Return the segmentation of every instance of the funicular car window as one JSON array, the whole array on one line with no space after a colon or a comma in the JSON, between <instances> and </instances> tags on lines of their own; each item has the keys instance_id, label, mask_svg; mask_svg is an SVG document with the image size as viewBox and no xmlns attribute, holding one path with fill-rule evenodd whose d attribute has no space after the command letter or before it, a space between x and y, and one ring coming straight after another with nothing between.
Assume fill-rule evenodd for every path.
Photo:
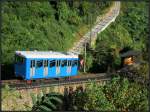
<instances>
[{"instance_id":1,"label":"funicular car window","mask_svg":"<svg viewBox=\"0 0 150 112\"><path fill-rule=\"evenodd\" d=\"M35 60L31 60L30 67L35 67L35 63L36 61Z\"/></svg>"},{"instance_id":2,"label":"funicular car window","mask_svg":"<svg viewBox=\"0 0 150 112\"><path fill-rule=\"evenodd\" d=\"M77 60L73 60L72 62L72 66L77 66L78 62Z\"/></svg>"},{"instance_id":3,"label":"funicular car window","mask_svg":"<svg viewBox=\"0 0 150 112\"><path fill-rule=\"evenodd\" d=\"M61 64L61 60L58 60L58 66L62 65Z\"/></svg>"},{"instance_id":4,"label":"funicular car window","mask_svg":"<svg viewBox=\"0 0 150 112\"><path fill-rule=\"evenodd\" d=\"M68 66L71 66L72 62L71 60L68 60Z\"/></svg>"},{"instance_id":5,"label":"funicular car window","mask_svg":"<svg viewBox=\"0 0 150 112\"><path fill-rule=\"evenodd\" d=\"M56 66L60 66L61 62L61 60L56 60Z\"/></svg>"},{"instance_id":6,"label":"funicular car window","mask_svg":"<svg viewBox=\"0 0 150 112\"><path fill-rule=\"evenodd\" d=\"M35 67L35 60L33 60L33 67Z\"/></svg>"},{"instance_id":7,"label":"funicular car window","mask_svg":"<svg viewBox=\"0 0 150 112\"><path fill-rule=\"evenodd\" d=\"M44 60L44 67L47 67L48 65L48 60Z\"/></svg>"},{"instance_id":8,"label":"funicular car window","mask_svg":"<svg viewBox=\"0 0 150 112\"><path fill-rule=\"evenodd\" d=\"M32 67L33 62L31 60L30 67Z\"/></svg>"},{"instance_id":9,"label":"funicular car window","mask_svg":"<svg viewBox=\"0 0 150 112\"><path fill-rule=\"evenodd\" d=\"M63 60L62 59L61 64L62 67L67 66L67 60Z\"/></svg>"},{"instance_id":10,"label":"funicular car window","mask_svg":"<svg viewBox=\"0 0 150 112\"><path fill-rule=\"evenodd\" d=\"M50 61L50 67L54 67L56 62L57 61L54 60Z\"/></svg>"},{"instance_id":11,"label":"funicular car window","mask_svg":"<svg viewBox=\"0 0 150 112\"><path fill-rule=\"evenodd\" d=\"M62 66L61 65L61 60L56 60L56 67Z\"/></svg>"},{"instance_id":12,"label":"funicular car window","mask_svg":"<svg viewBox=\"0 0 150 112\"><path fill-rule=\"evenodd\" d=\"M24 63L24 59L25 60L23 57L16 55L15 56L15 63L20 64Z\"/></svg>"},{"instance_id":13,"label":"funicular car window","mask_svg":"<svg viewBox=\"0 0 150 112\"><path fill-rule=\"evenodd\" d=\"M43 60L38 61L36 63L36 67L42 67L43 65Z\"/></svg>"}]
</instances>

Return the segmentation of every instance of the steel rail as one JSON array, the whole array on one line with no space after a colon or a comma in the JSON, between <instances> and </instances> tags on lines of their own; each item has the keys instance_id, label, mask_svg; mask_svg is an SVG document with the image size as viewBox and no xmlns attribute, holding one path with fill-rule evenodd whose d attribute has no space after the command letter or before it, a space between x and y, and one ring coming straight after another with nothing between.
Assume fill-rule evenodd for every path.
<instances>
[{"instance_id":1,"label":"steel rail","mask_svg":"<svg viewBox=\"0 0 150 112\"><path fill-rule=\"evenodd\" d=\"M52 81L48 82L34 83L31 84L31 85L23 83L19 84L9 84L7 85L11 88L9 89L12 89L14 88L18 90L23 89L31 89L35 88L48 87L57 86L61 86L75 84L88 83L93 80L95 80L97 82L103 81L110 80L110 76L108 75L101 75L103 76L98 76L89 78L87 77L85 78L73 79L65 81L65 80ZM6 84L2 84L2 89L5 85Z\"/></svg>"}]
</instances>

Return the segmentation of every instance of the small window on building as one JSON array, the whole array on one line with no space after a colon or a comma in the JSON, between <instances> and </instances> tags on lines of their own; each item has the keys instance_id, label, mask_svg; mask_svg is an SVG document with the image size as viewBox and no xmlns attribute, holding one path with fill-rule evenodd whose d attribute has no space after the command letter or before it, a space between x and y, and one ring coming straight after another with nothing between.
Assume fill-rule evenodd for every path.
<instances>
[{"instance_id":1,"label":"small window on building","mask_svg":"<svg viewBox=\"0 0 150 112\"><path fill-rule=\"evenodd\" d=\"M43 61L41 60L36 62L36 67L42 67L43 65Z\"/></svg>"},{"instance_id":2,"label":"small window on building","mask_svg":"<svg viewBox=\"0 0 150 112\"><path fill-rule=\"evenodd\" d=\"M51 62L50 60L50 67L54 67L56 62L54 61L56 60L52 60Z\"/></svg>"}]
</instances>

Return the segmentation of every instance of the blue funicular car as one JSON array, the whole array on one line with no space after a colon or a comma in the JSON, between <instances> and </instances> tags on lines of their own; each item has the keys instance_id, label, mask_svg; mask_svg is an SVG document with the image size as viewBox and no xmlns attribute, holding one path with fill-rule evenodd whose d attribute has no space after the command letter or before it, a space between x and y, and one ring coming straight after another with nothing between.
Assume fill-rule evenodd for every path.
<instances>
[{"instance_id":1,"label":"blue funicular car","mask_svg":"<svg viewBox=\"0 0 150 112\"><path fill-rule=\"evenodd\" d=\"M73 54L69 53L56 52L50 51L16 51L15 54L15 74L17 77L21 77L26 80L31 80L49 78L57 78L73 76L77 75L78 71L78 55Z\"/></svg>"}]
</instances>

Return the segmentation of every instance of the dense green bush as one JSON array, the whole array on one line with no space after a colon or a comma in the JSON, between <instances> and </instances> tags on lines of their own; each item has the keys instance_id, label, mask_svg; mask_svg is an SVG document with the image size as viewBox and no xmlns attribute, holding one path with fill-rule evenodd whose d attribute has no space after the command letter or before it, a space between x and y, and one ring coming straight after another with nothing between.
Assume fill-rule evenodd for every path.
<instances>
[{"instance_id":1,"label":"dense green bush","mask_svg":"<svg viewBox=\"0 0 150 112\"><path fill-rule=\"evenodd\" d=\"M65 51L72 47L74 41L76 40L75 33L77 33L83 25L88 24L89 24L87 15L91 14L95 15L92 17L94 18L92 24L98 15L100 15L104 9L105 9L111 5L111 2L97 2L96 4L91 2L86 1L82 2L76 1L67 2L63 1L53 1L47 2L49 1L39 2L36 1L32 2L3 2L2 7L2 41L2 63L13 63L14 51L19 50L29 50L33 49L46 51L47 50L61 51ZM91 9L95 10L94 13L89 11L91 10ZM94 5L95 9L93 9Z\"/></svg>"},{"instance_id":2,"label":"dense green bush","mask_svg":"<svg viewBox=\"0 0 150 112\"><path fill-rule=\"evenodd\" d=\"M77 110L100 111L147 111L148 109L148 99L147 101L148 96L148 92L146 88L146 87L140 85L136 83L129 82L128 79L124 78L123 79L119 77L114 77L110 82L105 85L95 84L97 83L93 82L91 84L87 86L86 90L82 92L81 91L77 91L73 94L74 102L72 107L76 107L75 109ZM71 108L73 109L75 108Z\"/></svg>"},{"instance_id":3,"label":"dense green bush","mask_svg":"<svg viewBox=\"0 0 150 112\"><path fill-rule=\"evenodd\" d=\"M146 2L139 2L141 3L133 2L122 2L121 5L121 10L119 15L116 19L116 21L109 26L106 30L99 34L96 43L96 47L95 49L96 53L93 60L93 67L89 68L92 69L94 71L103 72L109 70L107 69L110 65L111 69L118 69L120 64L121 64L121 60L119 56L119 52L123 49L127 47L129 47L134 50L138 50L143 52L143 59L148 61L148 52L147 47L148 41L148 3ZM94 69L97 68L96 70Z\"/></svg>"}]
</instances>

